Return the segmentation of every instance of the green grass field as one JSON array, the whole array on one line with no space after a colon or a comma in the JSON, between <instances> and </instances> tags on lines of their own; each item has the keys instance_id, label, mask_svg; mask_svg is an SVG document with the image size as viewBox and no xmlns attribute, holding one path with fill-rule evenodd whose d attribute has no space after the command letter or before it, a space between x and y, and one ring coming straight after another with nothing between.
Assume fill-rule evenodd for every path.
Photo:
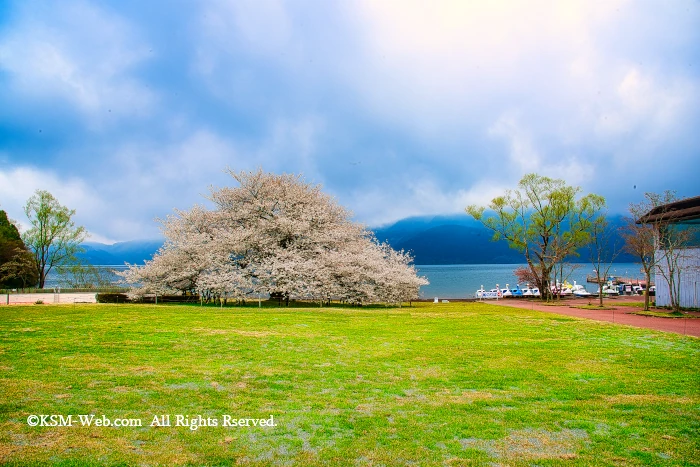
<instances>
[{"instance_id":1,"label":"green grass field","mask_svg":"<svg viewBox=\"0 0 700 467\"><path fill-rule=\"evenodd\" d=\"M700 340L690 337L480 303L422 304L401 308L281 308L124 305L16 306L0 308L0 462L6 465L358 465L448 465L557 466L700 465ZM80 426L79 414L116 419L141 420L142 426L114 427ZM28 416L35 414L73 415L73 426L28 426ZM276 426L222 427L225 415L235 418L266 419L272 416ZM209 418L220 426L175 426L176 415ZM154 417L169 414L172 426L150 427Z\"/></svg>"}]
</instances>

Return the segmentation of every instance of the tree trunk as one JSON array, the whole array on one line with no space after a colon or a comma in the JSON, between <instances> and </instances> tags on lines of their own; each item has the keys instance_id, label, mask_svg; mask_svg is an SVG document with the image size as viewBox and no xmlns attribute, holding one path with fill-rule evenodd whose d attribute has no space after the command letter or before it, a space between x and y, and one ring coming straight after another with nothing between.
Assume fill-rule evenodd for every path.
<instances>
[{"instance_id":1,"label":"tree trunk","mask_svg":"<svg viewBox=\"0 0 700 467\"><path fill-rule=\"evenodd\" d=\"M649 311L650 309L650 302L649 289L651 285L651 279L650 270L645 270L646 286L644 293L645 298L644 303L644 311Z\"/></svg>"}]
</instances>

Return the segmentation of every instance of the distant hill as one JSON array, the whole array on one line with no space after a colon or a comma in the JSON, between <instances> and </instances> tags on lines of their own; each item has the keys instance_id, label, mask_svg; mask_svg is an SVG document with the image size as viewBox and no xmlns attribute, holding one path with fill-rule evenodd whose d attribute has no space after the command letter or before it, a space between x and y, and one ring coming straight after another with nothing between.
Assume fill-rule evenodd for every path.
<instances>
[{"instance_id":1,"label":"distant hill","mask_svg":"<svg viewBox=\"0 0 700 467\"><path fill-rule=\"evenodd\" d=\"M120 242L110 245L94 242L86 242L81 245L86 251L77 256L87 262L94 265L122 265L126 262L133 264L142 264L146 260L150 260L158 249L162 246L164 240L133 240L135 241Z\"/></svg>"},{"instance_id":2,"label":"distant hill","mask_svg":"<svg viewBox=\"0 0 700 467\"><path fill-rule=\"evenodd\" d=\"M412 252L416 264L507 264L524 263L524 258L522 254L508 247L505 241L492 242L492 233L481 224L465 214L448 216L427 216L406 218L388 226L373 229L378 239L389 243L394 249ZM622 254L617 258L617 262L633 262L634 258L627 254ZM622 225L622 217L610 217L610 224L617 226ZM582 252L580 262L588 262L587 253Z\"/></svg>"},{"instance_id":3,"label":"distant hill","mask_svg":"<svg viewBox=\"0 0 700 467\"><path fill-rule=\"evenodd\" d=\"M450 264L519 263L523 261L522 255L508 247L505 242L491 242L491 233L480 224L466 216L448 216L414 217L401 220L389 226L374 229L375 234L380 241L386 241L395 249L409 251L413 254L416 264Z\"/></svg>"}]
</instances>

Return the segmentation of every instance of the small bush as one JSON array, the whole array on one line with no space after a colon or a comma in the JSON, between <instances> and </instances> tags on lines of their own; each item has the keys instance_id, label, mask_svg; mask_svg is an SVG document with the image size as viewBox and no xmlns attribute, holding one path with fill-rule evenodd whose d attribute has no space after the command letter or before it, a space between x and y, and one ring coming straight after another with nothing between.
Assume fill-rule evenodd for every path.
<instances>
[{"instance_id":1,"label":"small bush","mask_svg":"<svg viewBox=\"0 0 700 467\"><path fill-rule=\"evenodd\" d=\"M40 299L38 300L36 300L35 305L40 305L44 304L44 301Z\"/></svg>"},{"instance_id":2,"label":"small bush","mask_svg":"<svg viewBox=\"0 0 700 467\"><path fill-rule=\"evenodd\" d=\"M157 300L157 303L199 303L200 299L198 295L158 295ZM139 302L144 303L155 303L156 301L155 297L151 295L140 297Z\"/></svg>"}]
</instances>

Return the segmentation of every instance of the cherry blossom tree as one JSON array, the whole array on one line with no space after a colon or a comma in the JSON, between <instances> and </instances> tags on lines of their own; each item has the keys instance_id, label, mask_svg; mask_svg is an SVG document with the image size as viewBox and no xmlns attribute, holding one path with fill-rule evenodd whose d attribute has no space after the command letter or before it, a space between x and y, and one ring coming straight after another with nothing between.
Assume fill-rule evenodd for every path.
<instances>
[{"instance_id":1,"label":"cherry blossom tree","mask_svg":"<svg viewBox=\"0 0 700 467\"><path fill-rule=\"evenodd\" d=\"M188 211L177 211L162 222L166 242L153 259L142 266L131 266L124 275L127 282L139 285L132 294L194 292L221 300L232 299L243 300L261 293L283 297L288 304L290 298L314 300L322 304L334 298L355 304L374 302L399 303L417 298L420 286L428 283L424 278L418 277L409 254L395 251L386 244L379 243L371 231L351 220L351 213L322 191L320 186L306 183L300 175L275 175L258 170L253 172L228 171L238 186L212 189L208 198L214 206L210 211L199 205Z\"/></svg>"}]
</instances>

